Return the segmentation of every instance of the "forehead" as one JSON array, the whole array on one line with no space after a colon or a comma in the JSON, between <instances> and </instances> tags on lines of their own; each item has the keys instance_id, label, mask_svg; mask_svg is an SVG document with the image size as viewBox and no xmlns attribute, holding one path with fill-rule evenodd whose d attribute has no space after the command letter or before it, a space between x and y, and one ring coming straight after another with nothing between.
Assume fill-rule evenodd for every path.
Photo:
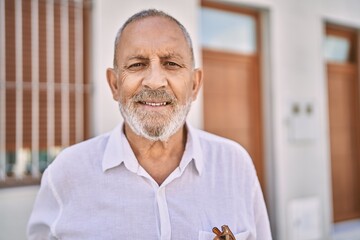
<instances>
[{"instance_id":1,"label":"forehead","mask_svg":"<svg viewBox=\"0 0 360 240\"><path fill-rule=\"evenodd\" d=\"M143 19L137 20L129 24L122 32L118 48L119 57L125 57L130 54L140 53L144 54L159 53L161 52L166 53L174 53L185 56L182 57L190 57L190 48L182 31L178 25L173 21L164 17L155 16L153 17L147 17Z\"/></svg>"}]
</instances>

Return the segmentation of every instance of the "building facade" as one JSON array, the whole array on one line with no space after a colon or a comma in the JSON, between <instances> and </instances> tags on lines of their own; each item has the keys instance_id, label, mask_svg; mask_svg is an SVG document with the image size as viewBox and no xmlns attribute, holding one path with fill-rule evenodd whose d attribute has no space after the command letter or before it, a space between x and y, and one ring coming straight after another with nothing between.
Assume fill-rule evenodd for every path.
<instances>
[{"instance_id":1,"label":"building facade","mask_svg":"<svg viewBox=\"0 0 360 240\"><path fill-rule=\"evenodd\" d=\"M188 29L193 41L196 65L205 69L204 87L197 101L193 104L188 120L194 126L237 140L249 150L254 159L266 197L274 238L280 240L317 239L321 240L336 239L336 223L347 221L358 222L360 210L360 137L359 56L360 2L356 0L320 0L312 1L280 0L246 0L186 1L144 0L123 1L111 0L94 0L88 2L89 25L90 47L84 50L91 62L82 64L88 64L88 69L76 74L90 74L82 78L71 77L78 61L71 60L71 54L58 53L62 58L50 60L59 62L60 67L51 69L44 73L30 73L37 77L40 85L42 78L55 83L59 73L59 83L65 83L58 108L47 107L46 122L41 123L40 111L32 109L31 124L24 115L30 101L37 97L41 98L40 87L26 101L27 93L16 93L16 87L27 87L26 79L15 74L13 78L15 89L8 87L8 51L14 56L14 66L21 67L23 76L27 71L24 62L28 58L19 56L26 49L35 47L26 45L27 38L15 38L12 48L8 48L6 35L0 34L0 67L1 97L0 114L1 131L2 177L6 175L6 161L9 161L7 139L13 139L15 155L12 162L16 163L26 142L22 134L27 125L38 125L38 138L46 136L44 148L48 154L52 146L62 147L85 138L107 132L120 122L121 118L106 81L106 68L112 66L113 44L116 32L123 22L135 12L148 8L157 8L165 11L177 18ZM27 218L37 187L0 188L0 216ZM0 33L15 34L25 34L24 25L32 29L27 22L17 25L20 7L35 2L39 4L74 3L79 4L85 1L47 1L43 0L21 1L0 0ZM70 118L78 112L71 109L72 89L72 81L80 81L85 99L89 103L82 102L79 117ZM45 24L46 39L59 38L72 30L61 28L70 18L66 14L74 14L50 6L54 18L59 17L59 33L49 34ZM14 2L14 30L8 32L4 20L8 15L5 5ZM0 222L0 239L5 234L23 234L1 217ZM214 17L222 21L231 33L225 31L217 34L216 26L207 27ZM56 106L56 95L48 94L55 91L56 84L47 84L51 89L45 89L47 104L52 97ZM60 131L52 141L49 132L41 134L43 124L51 131ZM27 206L23 212L12 213L6 206ZM70 129L71 121L78 121L82 134ZM35 177L40 170L35 160L30 171ZM29 141L36 146L39 152L41 141L30 137ZM61 40L71 46L79 36ZM56 115L56 109L60 109L58 115L61 121L49 117L49 113ZM228 39L238 39L239 48L227 48L236 44ZM11 90L16 99L11 101L6 92ZM224 84L217 85L212 76L220 79ZM228 19L234 19L238 24L227 24ZM222 68L228 71L222 72L216 68L225 62ZM33 105L40 109L43 102L39 101ZM37 56L40 66L43 57ZM10 203L17 195L22 197ZM219 40L219 35L228 37ZM71 76L65 80L64 74ZM53 126L62 126L60 130ZM31 134L37 131L31 128ZM217 92L212 89L222 89Z\"/></svg>"}]
</instances>

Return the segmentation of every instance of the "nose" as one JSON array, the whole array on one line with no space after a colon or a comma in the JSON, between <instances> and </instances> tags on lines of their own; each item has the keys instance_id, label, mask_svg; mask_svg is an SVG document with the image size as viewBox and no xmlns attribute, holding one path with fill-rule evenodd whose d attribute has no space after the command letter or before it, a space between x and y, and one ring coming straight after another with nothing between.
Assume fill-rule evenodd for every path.
<instances>
[{"instance_id":1,"label":"nose","mask_svg":"<svg viewBox=\"0 0 360 240\"><path fill-rule=\"evenodd\" d=\"M168 83L165 71L162 67L160 63L153 63L155 62L151 63L149 70L146 72L146 76L144 78L142 82L142 85L151 89L157 89L161 88L166 87Z\"/></svg>"}]
</instances>

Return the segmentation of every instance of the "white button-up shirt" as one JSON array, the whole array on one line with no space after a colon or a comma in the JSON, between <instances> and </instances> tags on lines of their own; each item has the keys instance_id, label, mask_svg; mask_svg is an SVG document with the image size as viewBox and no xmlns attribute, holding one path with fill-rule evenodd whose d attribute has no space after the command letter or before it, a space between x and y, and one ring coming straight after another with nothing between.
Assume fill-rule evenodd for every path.
<instances>
[{"instance_id":1,"label":"white button-up shirt","mask_svg":"<svg viewBox=\"0 0 360 240\"><path fill-rule=\"evenodd\" d=\"M271 239L268 217L259 183L251 159L244 149L236 143L187 126L188 132L186 147L180 164L160 186L154 180L139 164L122 130L121 124L111 132L65 149L46 170L43 176L41 185L28 226L28 236L29 240L54 239L67 239L132 240L177 240L214 239L212 228L228 225L238 240L266 240Z\"/></svg>"}]
</instances>

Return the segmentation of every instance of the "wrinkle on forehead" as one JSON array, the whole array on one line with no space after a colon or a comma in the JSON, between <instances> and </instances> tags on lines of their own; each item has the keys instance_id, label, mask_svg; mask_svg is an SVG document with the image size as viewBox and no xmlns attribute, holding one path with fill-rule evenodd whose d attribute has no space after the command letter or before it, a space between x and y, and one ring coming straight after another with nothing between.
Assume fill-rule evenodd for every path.
<instances>
[{"instance_id":1,"label":"wrinkle on forehead","mask_svg":"<svg viewBox=\"0 0 360 240\"><path fill-rule=\"evenodd\" d=\"M141 50L125 58L125 61L129 61L134 59L147 60L148 60L154 57L158 57L160 59L173 59L184 60L184 57L180 54L174 51L170 50L169 51L165 50L160 52L156 52L146 53L145 51Z\"/></svg>"},{"instance_id":2,"label":"wrinkle on forehead","mask_svg":"<svg viewBox=\"0 0 360 240\"><path fill-rule=\"evenodd\" d=\"M150 58L150 55L155 55L159 57L166 58L174 57L187 62L187 58L189 57L190 65L194 65L194 61L191 49L182 31L174 22L162 17L150 17L129 24L124 30L120 39L118 47L118 54L120 53L124 54L122 60L123 61L137 56Z\"/></svg>"}]
</instances>

